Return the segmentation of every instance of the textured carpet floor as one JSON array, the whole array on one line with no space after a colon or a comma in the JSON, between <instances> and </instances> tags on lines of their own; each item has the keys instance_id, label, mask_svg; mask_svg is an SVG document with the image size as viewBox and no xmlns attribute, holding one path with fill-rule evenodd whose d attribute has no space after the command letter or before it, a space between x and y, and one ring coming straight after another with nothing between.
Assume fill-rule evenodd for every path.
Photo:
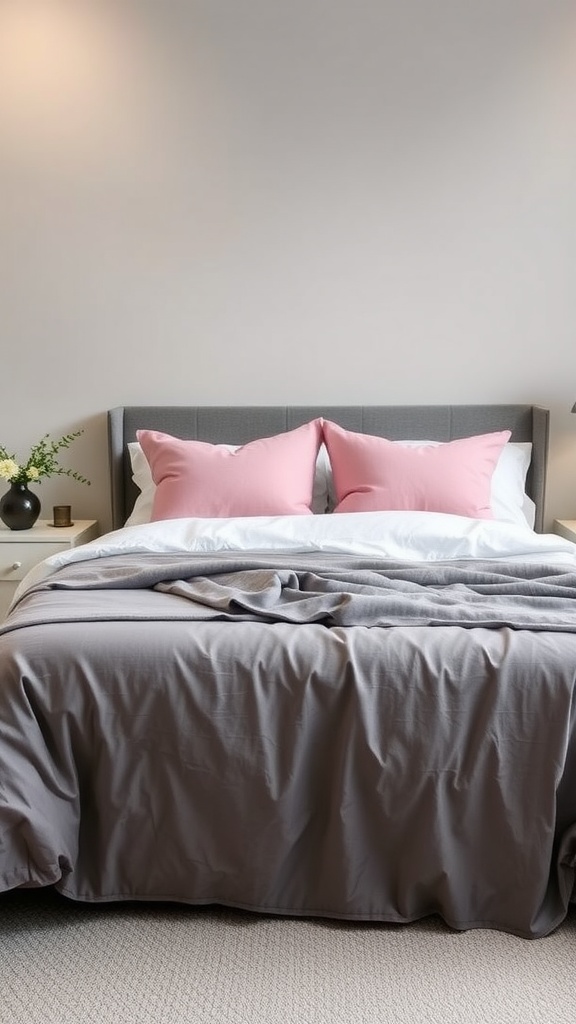
<instances>
[{"instance_id":1,"label":"textured carpet floor","mask_svg":"<svg viewBox=\"0 0 576 1024\"><path fill-rule=\"evenodd\" d=\"M446 1024L576 1024L576 911L551 937L531 942L491 931L452 932L434 917L403 928L262 917L223 909L141 905L87 906L70 903L49 892L10 893L0 897L0 1024L206 1024L341 1024L418 1024L425 1021Z\"/></svg>"}]
</instances>

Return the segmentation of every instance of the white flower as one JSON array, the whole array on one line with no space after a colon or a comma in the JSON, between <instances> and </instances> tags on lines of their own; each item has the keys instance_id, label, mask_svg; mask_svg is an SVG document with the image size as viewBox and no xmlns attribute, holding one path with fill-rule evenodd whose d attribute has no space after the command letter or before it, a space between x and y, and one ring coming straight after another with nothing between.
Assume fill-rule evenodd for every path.
<instances>
[{"instance_id":1,"label":"white flower","mask_svg":"<svg viewBox=\"0 0 576 1024\"><path fill-rule=\"evenodd\" d=\"M9 480L18 475L20 468L16 462L10 458L0 460L0 477L4 479Z\"/></svg>"},{"instance_id":2,"label":"white flower","mask_svg":"<svg viewBox=\"0 0 576 1024\"><path fill-rule=\"evenodd\" d=\"M12 483L25 484L31 482L40 483L43 477L49 477L55 475L64 475L83 483L90 484L89 480L77 472L60 466L58 456L60 450L69 448L71 443L84 432L80 430L62 436L57 440L52 440L49 434L45 434L31 449L26 463L18 464L4 446L0 444L0 477L5 479Z\"/></svg>"}]
</instances>

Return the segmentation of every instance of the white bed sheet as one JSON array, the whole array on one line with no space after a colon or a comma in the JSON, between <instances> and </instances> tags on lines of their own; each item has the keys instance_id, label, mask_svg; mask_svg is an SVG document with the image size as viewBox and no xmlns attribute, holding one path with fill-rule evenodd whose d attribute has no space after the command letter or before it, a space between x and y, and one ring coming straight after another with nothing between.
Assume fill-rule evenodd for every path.
<instances>
[{"instance_id":1,"label":"white bed sheet","mask_svg":"<svg viewBox=\"0 0 576 1024\"><path fill-rule=\"evenodd\" d=\"M82 546L53 555L34 567L20 583L12 601L13 606L29 587L42 581L59 568L71 562L85 561L115 554L162 552L208 553L226 551L349 553L358 557L414 561L474 560L485 559L564 565L570 572L576 570L576 544L553 534L537 534L528 527L498 520L481 520L440 513L393 511L386 512L349 513L317 516L250 517L227 519L176 519L120 528Z\"/></svg>"}]
</instances>

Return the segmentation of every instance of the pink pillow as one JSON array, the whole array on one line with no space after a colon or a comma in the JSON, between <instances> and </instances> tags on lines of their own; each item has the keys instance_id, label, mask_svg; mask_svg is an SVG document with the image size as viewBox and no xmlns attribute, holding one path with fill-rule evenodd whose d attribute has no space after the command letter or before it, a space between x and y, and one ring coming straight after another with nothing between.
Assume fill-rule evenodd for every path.
<instances>
[{"instance_id":1,"label":"pink pillow","mask_svg":"<svg viewBox=\"0 0 576 1024\"><path fill-rule=\"evenodd\" d=\"M384 438L348 431L329 421L323 421L323 432L332 467L337 503L334 512L351 512L389 510L416 510L449 513L476 518L493 518L491 507L491 478L501 451L512 434L509 430L459 439L436 446L405 447Z\"/></svg>"},{"instance_id":2,"label":"pink pillow","mask_svg":"<svg viewBox=\"0 0 576 1024\"><path fill-rule=\"evenodd\" d=\"M298 428L271 437L255 440L232 451L227 446L180 439L160 432L145 430L137 430L137 438L148 461L156 488L152 510L151 521L188 517L230 517L311 514L311 506L316 459L321 442L321 420L314 420Z\"/></svg>"}]
</instances>

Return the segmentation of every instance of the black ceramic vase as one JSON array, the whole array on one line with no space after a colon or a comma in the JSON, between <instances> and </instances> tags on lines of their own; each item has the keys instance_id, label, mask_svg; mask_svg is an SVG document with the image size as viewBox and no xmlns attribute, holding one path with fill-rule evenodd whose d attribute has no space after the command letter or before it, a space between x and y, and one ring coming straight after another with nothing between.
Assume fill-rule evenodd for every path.
<instances>
[{"instance_id":1,"label":"black ceramic vase","mask_svg":"<svg viewBox=\"0 0 576 1024\"><path fill-rule=\"evenodd\" d=\"M10 490L5 493L0 500L0 518L10 530L23 530L30 529L38 518L41 508L41 503L36 494L29 490L25 483L11 483Z\"/></svg>"}]
</instances>

